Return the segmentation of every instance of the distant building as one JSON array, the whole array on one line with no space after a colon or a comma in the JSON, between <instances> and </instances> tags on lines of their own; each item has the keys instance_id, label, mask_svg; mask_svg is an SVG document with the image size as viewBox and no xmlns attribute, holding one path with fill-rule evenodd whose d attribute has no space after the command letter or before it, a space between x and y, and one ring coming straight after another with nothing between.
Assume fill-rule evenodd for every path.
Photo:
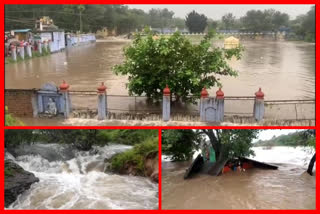
<instances>
[{"instance_id":1,"label":"distant building","mask_svg":"<svg viewBox=\"0 0 320 214\"><path fill-rule=\"evenodd\" d=\"M172 34L178 31L182 33L188 33L190 32L186 29L178 29L177 27L175 28L150 28L152 32L158 33L161 34Z\"/></svg>"},{"instance_id":2,"label":"distant building","mask_svg":"<svg viewBox=\"0 0 320 214\"><path fill-rule=\"evenodd\" d=\"M65 49L65 34L63 29L59 29L58 27L54 25L53 21L49 17L45 16L40 19L36 21L35 28L35 33L39 35L41 42L49 42L50 40L50 51L53 52L61 51L61 50Z\"/></svg>"},{"instance_id":3,"label":"distant building","mask_svg":"<svg viewBox=\"0 0 320 214\"><path fill-rule=\"evenodd\" d=\"M11 30L10 35L16 37L14 38L20 41L30 41L28 40L32 39L32 30L30 29L18 29L14 30Z\"/></svg>"}]
</instances>

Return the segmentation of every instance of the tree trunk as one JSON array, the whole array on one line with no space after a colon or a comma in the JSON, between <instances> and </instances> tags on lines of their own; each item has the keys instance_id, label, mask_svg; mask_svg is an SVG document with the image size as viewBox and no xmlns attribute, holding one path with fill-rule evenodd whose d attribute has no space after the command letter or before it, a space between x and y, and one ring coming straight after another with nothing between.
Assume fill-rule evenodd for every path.
<instances>
[{"instance_id":1,"label":"tree trunk","mask_svg":"<svg viewBox=\"0 0 320 214\"><path fill-rule=\"evenodd\" d=\"M312 176L313 174L313 170L314 164L316 160L316 154L314 154L314 155L310 161L309 164L307 172Z\"/></svg>"},{"instance_id":2,"label":"tree trunk","mask_svg":"<svg viewBox=\"0 0 320 214\"><path fill-rule=\"evenodd\" d=\"M217 176L221 174L222 170L227 162L228 160L228 158L223 158L222 160L218 160L211 168L210 170L209 168L208 174L215 176Z\"/></svg>"},{"instance_id":3,"label":"tree trunk","mask_svg":"<svg viewBox=\"0 0 320 214\"><path fill-rule=\"evenodd\" d=\"M221 174L222 170L227 162L229 158L227 157L229 156L225 156L223 152L221 151L215 164L208 170L208 174L215 176L217 176Z\"/></svg>"}]
</instances>

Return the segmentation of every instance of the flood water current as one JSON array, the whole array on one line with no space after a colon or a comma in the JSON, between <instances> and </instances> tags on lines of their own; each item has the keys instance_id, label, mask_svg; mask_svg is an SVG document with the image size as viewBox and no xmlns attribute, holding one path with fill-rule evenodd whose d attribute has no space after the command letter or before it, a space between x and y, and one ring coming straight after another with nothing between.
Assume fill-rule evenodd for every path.
<instances>
[{"instance_id":1,"label":"flood water current","mask_svg":"<svg viewBox=\"0 0 320 214\"><path fill-rule=\"evenodd\" d=\"M36 144L38 145L26 146L15 151L16 157L7 152L6 159L11 159L26 170L33 173L40 181L32 185L30 189L21 194L18 198L8 209L158 209L158 184L154 183L147 178L135 176L118 175L106 171L106 167L110 164L106 160L111 158L114 154L122 152L132 148L131 146L119 145L112 145L101 147L96 147L92 150L87 152L70 150L56 144Z\"/></svg>"},{"instance_id":2,"label":"flood water current","mask_svg":"<svg viewBox=\"0 0 320 214\"><path fill-rule=\"evenodd\" d=\"M313 154L300 147L295 148L285 147L276 147L267 150L259 147L254 149L256 155L253 159L270 163L279 167L277 170L250 169L244 172L229 172L217 177L203 174L199 174L189 180L184 180L183 176L190 162L175 163L167 161L162 161L162 208L165 209L315 209L316 183L316 178L306 173L307 165Z\"/></svg>"},{"instance_id":3,"label":"flood water current","mask_svg":"<svg viewBox=\"0 0 320 214\"><path fill-rule=\"evenodd\" d=\"M231 60L230 62L231 66L240 72L238 77L222 77L223 90L226 96L253 96L260 86L266 95L266 99L313 99L315 92L315 45L303 42L267 41L245 41L241 43L245 48L241 61ZM123 48L131 43L127 41L110 41L108 42L98 42L93 44L70 48L63 52L53 54L49 56L45 57L36 58L19 63L5 65L5 87L10 89L15 88L23 89L40 88L44 83L51 82L55 82L58 86L64 78L71 86L70 90L96 90L101 81L106 83L108 95L129 95L126 88L127 76L116 76L112 71L112 67L123 62ZM210 95L214 95L217 88L213 88L209 90Z\"/></svg>"}]
</instances>

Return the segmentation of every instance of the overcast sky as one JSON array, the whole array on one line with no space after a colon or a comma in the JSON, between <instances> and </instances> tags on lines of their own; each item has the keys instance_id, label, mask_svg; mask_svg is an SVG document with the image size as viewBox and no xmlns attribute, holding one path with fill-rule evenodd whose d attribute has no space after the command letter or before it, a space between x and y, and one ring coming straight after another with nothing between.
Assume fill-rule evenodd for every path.
<instances>
[{"instance_id":1,"label":"overcast sky","mask_svg":"<svg viewBox=\"0 0 320 214\"><path fill-rule=\"evenodd\" d=\"M134 8L141 9L147 12L153 8L167 8L175 13L175 17L185 18L186 14L193 10L197 11L196 12L205 14L209 18L211 18L215 20L219 20L224 14L228 13L232 13L238 18L246 14L247 10L262 10L272 8L280 11L289 14L291 20L297 16L308 12L312 5L302 4L304 5L273 5L271 4L267 5L263 4L257 5L216 5L186 5L188 4L182 5L175 5L177 4L167 5L146 4L144 5L129 5L128 4L129 8Z\"/></svg>"},{"instance_id":2,"label":"overcast sky","mask_svg":"<svg viewBox=\"0 0 320 214\"><path fill-rule=\"evenodd\" d=\"M259 133L258 139L253 140L253 142L255 142L259 140L269 140L274 136L278 136L291 133L299 131L303 131L302 130L294 129L277 129L273 130L264 130Z\"/></svg>"}]
</instances>

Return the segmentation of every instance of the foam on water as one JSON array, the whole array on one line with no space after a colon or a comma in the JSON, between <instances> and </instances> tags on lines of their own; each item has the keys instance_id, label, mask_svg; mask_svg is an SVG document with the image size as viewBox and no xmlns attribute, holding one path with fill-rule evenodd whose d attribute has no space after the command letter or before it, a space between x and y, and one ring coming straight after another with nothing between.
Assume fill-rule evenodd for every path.
<instances>
[{"instance_id":1,"label":"foam on water","mask_svg":"<svg viewBox=\"0 0 320 214\"><path fill-rule=\"evenodd\" d=\"M260 161L270 163L279 163L297 165L297 166L306 167L313 155L314 150L308 147L296 147L276 146L278 147L273 147L269 149L266 149L262 147L254 147L253 149L256 155L252 158L258 161Z\"/></svg>"},{"instance_id":2,"label":"foam on water","mask_svg":"<svg viewBox=\"0 0 320 214\"><path fill-rule=\"evenodd\" d=\"M28 155L20 156L14 159L9 153L5 154L26 170L35 174L40 180L40 182L33 184L30 189L25 192L18 197L17 201L12 204L8 209L157 209L158 203L158 185L143 177L126 176L109 173L105 173L105 158L109 159L113 155L131 148L131 146L117 145L110 145L112 146L96 147L91 151L85 152L76 152L75 158L67 161L54 161L50 162L39 155Z\"/></svg>"}]
</instances>

